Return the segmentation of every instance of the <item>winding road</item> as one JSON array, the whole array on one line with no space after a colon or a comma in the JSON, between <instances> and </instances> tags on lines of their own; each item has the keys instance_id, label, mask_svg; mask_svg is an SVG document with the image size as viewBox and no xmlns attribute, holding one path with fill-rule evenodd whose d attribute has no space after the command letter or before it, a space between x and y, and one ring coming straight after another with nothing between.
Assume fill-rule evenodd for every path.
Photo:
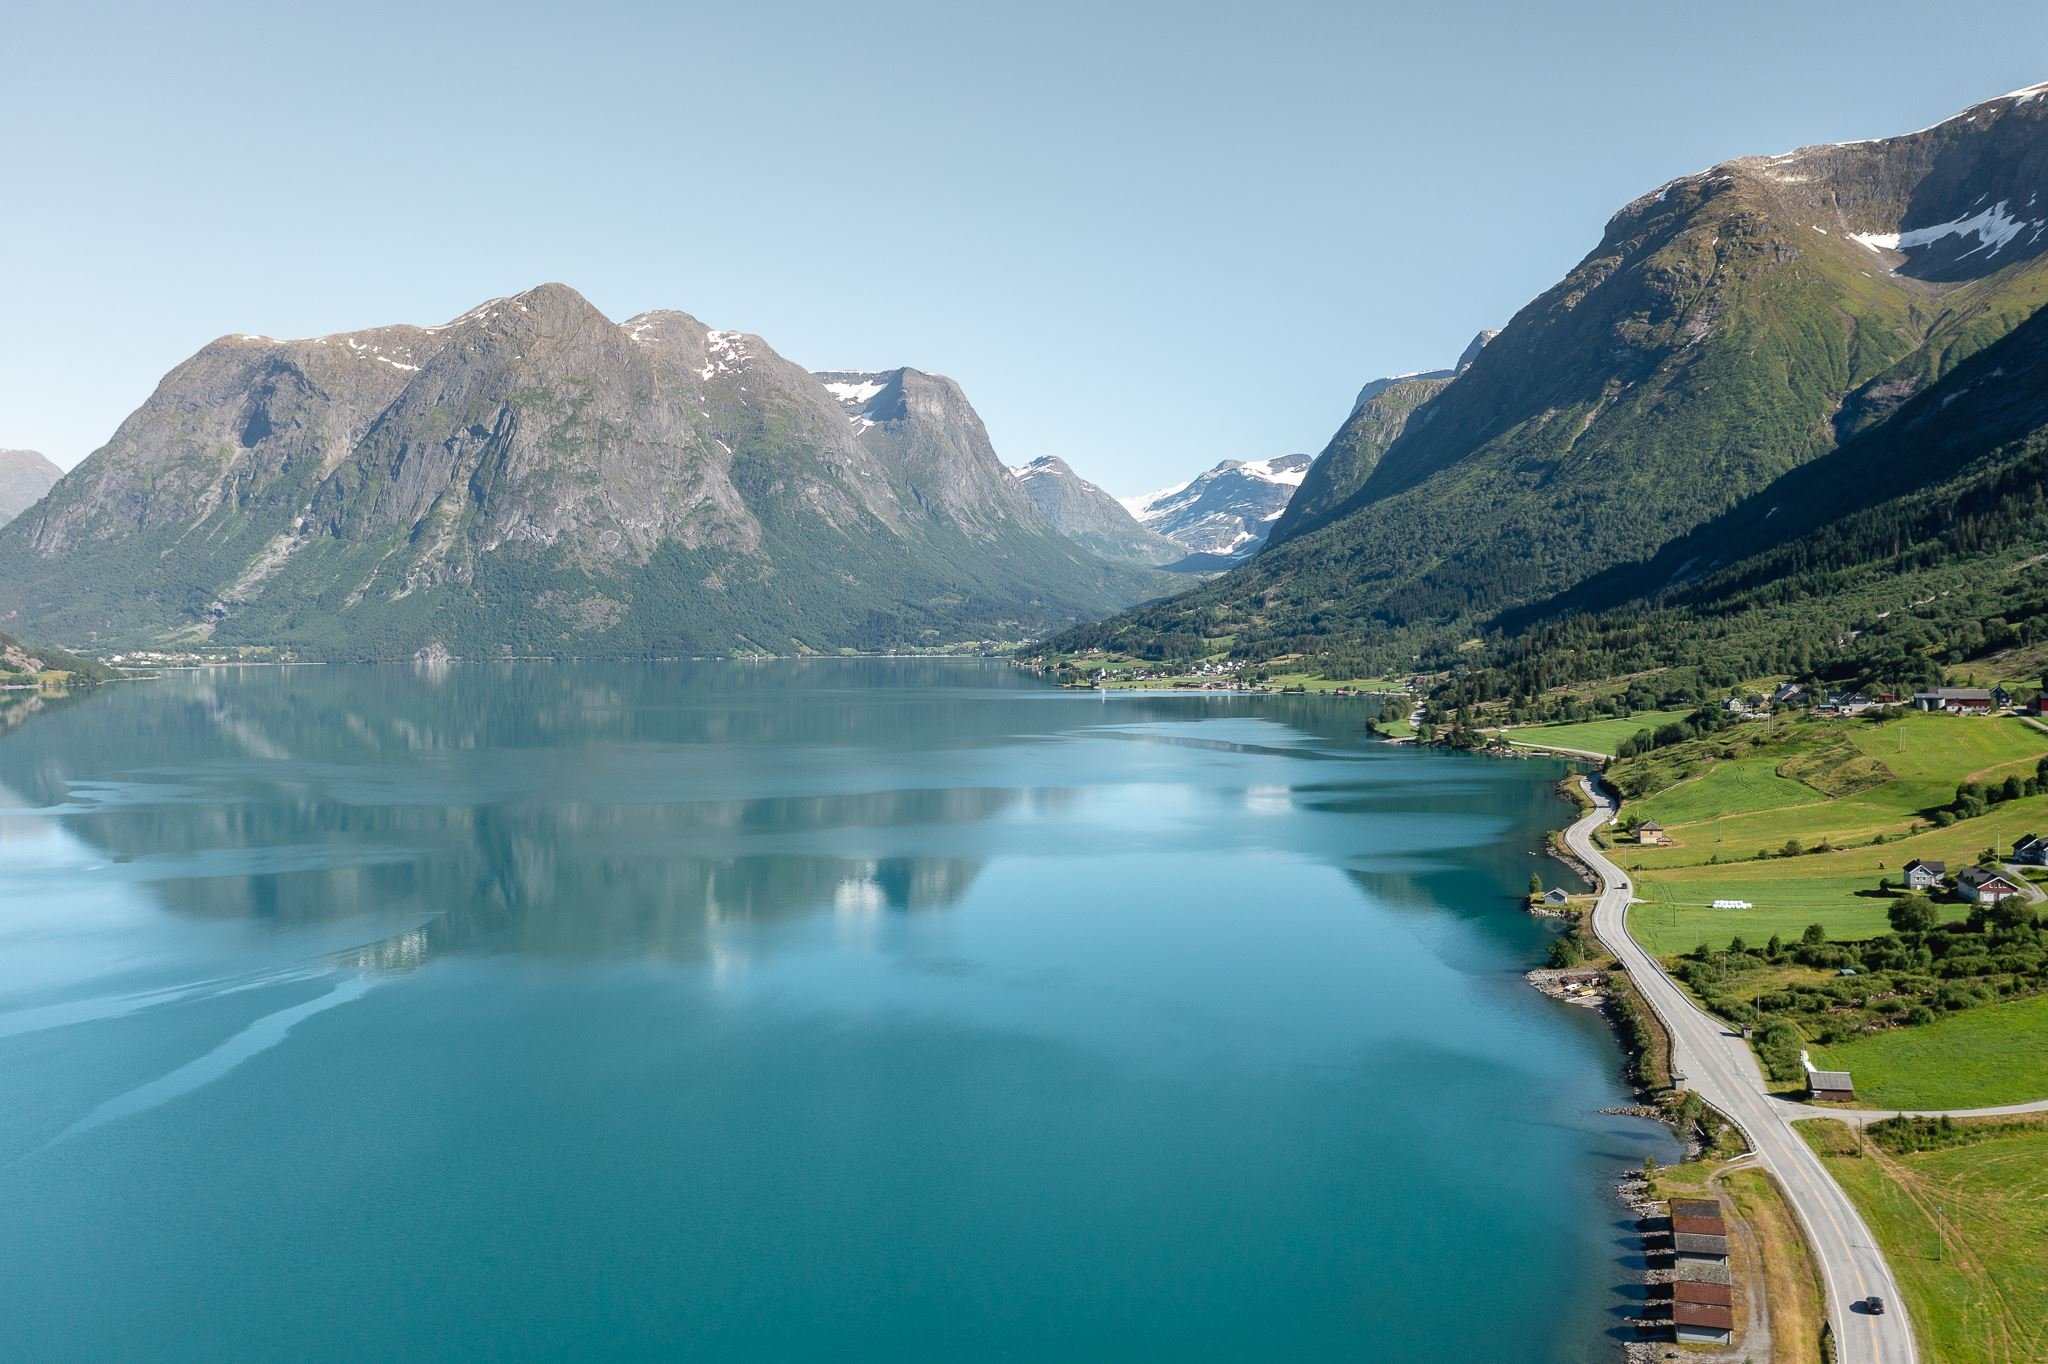
<instances>
[{"instance_id":1,"label":"winding road","mask_svg":"<svg viewBox=\"0 0 2048 1364\"><path fill-rule=\"evenodd\" d=\"M1742 1128L1760 1165L1775 1177L1803 1226L1820 1267L1840 1362L1847 1364L1917 1364L1918 1355L1897 1285L1881 1251L1854 1206L1791 1124L1800 1117L1835 1116L1772 1097L1748 1043L1692 1003L1627 929L1632 886L1629 876L1600 852L1592 835L1614 817L1615 806L1594 783L1580 779L1596 806L1566 831L1567 846L1601 877L1602 888L1593 917L1595 935L1620 961L1671 1034L1674 1076ZM1887 1305L1883 1315L1870 1315L1861 1304L1875 1294Z\"/></svg>"}]
</instances>

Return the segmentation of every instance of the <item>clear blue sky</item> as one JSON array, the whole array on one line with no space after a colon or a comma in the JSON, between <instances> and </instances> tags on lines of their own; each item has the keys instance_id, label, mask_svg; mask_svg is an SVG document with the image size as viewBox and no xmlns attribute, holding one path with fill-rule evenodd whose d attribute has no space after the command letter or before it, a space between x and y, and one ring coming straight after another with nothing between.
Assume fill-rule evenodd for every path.
<instances>
[{"instance_id":1,"label":"clear blue sky","mask_svg":"<svg viewBox=\"0 0 2048 1364\"><path fill-rule=\"evenodd\" d=\"M1732 156L1908 130L2048 75L2048 8L2006 6L1992 24L1941 22L1922 4L1229 4L528 4L13 4L0 68L0 258L9 274L0 344L0 444L40 448L68 467L102 442L168 368L220 333L312 334L397 321L433 323L545 279L571 283L615 319L661 305L754 333L809 368L917 366L960 379L1010 463L1053 452L1120 494L1175 481L1219 459L1320 449L1364 379L1449 362L1478 328L1499 325L1591 248L1612 211L1655 184Z\"/></svg>"}]
</instances>

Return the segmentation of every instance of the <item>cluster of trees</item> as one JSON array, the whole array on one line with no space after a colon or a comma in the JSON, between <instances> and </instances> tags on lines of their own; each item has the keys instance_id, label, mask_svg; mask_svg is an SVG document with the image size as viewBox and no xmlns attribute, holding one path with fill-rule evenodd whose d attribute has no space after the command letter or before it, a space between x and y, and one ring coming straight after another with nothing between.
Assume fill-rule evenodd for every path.
<instances>
[{"instance_id":1,"label":"cluster of trees","mask_svg":"<svg viewBox=\"0 0 2048 1364\"><path fill-rule=\"evenodd\" d=\"M1875 1029L1926 1024L1944 1014L2048 990L2048 934L2035 907L2012 896L1998 904L1973 907L1966 922L1944 922L1944 909L1924 896L1898 898L1888 911L1894 933L1858 942L1830 942L1822 925L1810 925L1796 943L1775 937L1759 948L1736 938L1722 951L1703 943L1679 961L1675 973L1717 1013L1737 1023L1759 1029L1759 1051L1777 1079L1796 1079L1798 1048L1810 1042L1832 1044ZM1788 964L1837 974L1818 980L1760 989L1753 981L1759 970ZM1780 1073L1784 1044L1790 1042L1792 1073ZM1769 1044L1775 1035L1781 1044L1775 1051Z\"/></svg>"},{"instance_id":2,"label":"cluster of trees","mask_svg":"<svg viewBox=\"0 0 2048 1364\"><path fill-rule=\"evenodd\" d=\"M2001 782L1966 781L1957 787L1955 798L1949 805L1934 812L1933 819L1937 826L1948 827L1958 820L1980 817L1996 805L2040 794L2048 785L2048 758L2044 758L2037 765L2035 776L2023 779L2017 774L2010 774Z\"/></svg>"},{"instance_id":3,"label":"cluster of trees","mask_svg":"<svg viewBox=\"0 0 2048 1364\"><path fill-rule=\"evenodd\" d=\"M1653 730L1645 728L1622 740L1616 747L1616 759L1627 759L1717 732L1734 722L1725 711L1707 708L1695 712L1684 721L1666 722Z\"/></svg>"}]
</instances>

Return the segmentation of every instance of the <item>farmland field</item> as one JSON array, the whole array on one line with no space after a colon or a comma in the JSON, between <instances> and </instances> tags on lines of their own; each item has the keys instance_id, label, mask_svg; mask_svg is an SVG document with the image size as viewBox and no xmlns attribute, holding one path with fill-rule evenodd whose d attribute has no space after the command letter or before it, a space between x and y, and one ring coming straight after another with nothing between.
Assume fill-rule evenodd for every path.
<instances>
[{"instance_id":1,"label":"farmland field","mask_svg":"<svg viewBox=\"0 0 2048 1364\"><path fill-rule=\"evenodd\" d=\"M1881 1033L1813 1051L1816 1065L1852 1071L1859 1101L1881 1108L1914 1109L1990 1107L2048 1098L2048 995L1970 1009L1929 1024Z\"/></svg>"},{"instance_id":2,"label":"farmland field","mask_svg":"<svg viewBox=\"0 0 2048 1364\"><path fill-rule=\"evenodd\" d=\"M1690 711L1641 711L1631 717L1514 728L1503 731L1501 736L1510 743L1528 745L1551 745L1583 751L1612 755L1621 741L1644 729L1654 730L1660 725L1685 720Z\"/></svg>"},{"instance_id":3,"label":"farmland field","mask_svg":"<svg viewBox=\"0 0 2048 1364\"><path fill-rule=\"evenodd\" d=\"M2048 1123L2007 1123L1985 1141L1897 1156L1855 1139L1841 1124L1819 1119L1797 1125L1861 1211L1897 1275L1925 1359L1946 1364L2023 1364L2048 1358Z\"/></svg>"}]
</instances>

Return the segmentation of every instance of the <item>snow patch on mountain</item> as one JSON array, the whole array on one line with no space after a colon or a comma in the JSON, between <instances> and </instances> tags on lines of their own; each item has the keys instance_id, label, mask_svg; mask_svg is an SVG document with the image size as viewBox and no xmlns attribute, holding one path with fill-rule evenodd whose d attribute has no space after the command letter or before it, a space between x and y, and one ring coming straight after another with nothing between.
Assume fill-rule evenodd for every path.
<instances>
[{"instance_id":1,"label":"snow patch on mountain","mask_svg":"<svg viewBox=\"0 0 2048 1364\"><path fill-rule=\"evenodd\" d=\"M1266 459L1222 462L1194 478L1147 494L1117 499L1145 527L1188 548L1193 553L1236 555L1248 553L1263 543L1272 522L1278 519L1313 461L1303 453Z\"/></svg>"},{"instance_id":2,"label":"snow patch on mountain","mask_svg":"<svg viewBox=\"0 0 2048 1364\"><path fill-rule=\"evenodd\" d=\"M837 399L843 403L854 406L864 405L881 392L886 385L880 381L870 379L856 382L826 382L823 386Z\"/></svg>"},{"instance_id":3,"label":"snow patch on mountain","mask_svg":"<svg viewBox=\"0 0 2048 1364\"><path fill-rule=\"evenodd\" d=\"M700 378L707 381L715 375L737 373L744 369L750 357L745 342L744 333L714 330L707 333L706 344L707 363L700 372Z\"/></svg>"},{"instance_id":4,"label":"snow patch on mountain","mask_svg":"<svg viewBox=\"0 0 2048 1364\"><path fill-rule=\"evenodd\" d=\"M1994 256L2023 232L2031 230L2035 239L2048 227L2048 220L2031 220L2012 217L2008 212L2009 201L2001 200L1996 205L1942 224L1892 233L1850 233L1849 238L1874 251L1887 250L1901 253L1929 245L1951 236L1977 236L1979 244L1962 254L1968 256L1983 250Z\"/></svg>"}]
</instances>

